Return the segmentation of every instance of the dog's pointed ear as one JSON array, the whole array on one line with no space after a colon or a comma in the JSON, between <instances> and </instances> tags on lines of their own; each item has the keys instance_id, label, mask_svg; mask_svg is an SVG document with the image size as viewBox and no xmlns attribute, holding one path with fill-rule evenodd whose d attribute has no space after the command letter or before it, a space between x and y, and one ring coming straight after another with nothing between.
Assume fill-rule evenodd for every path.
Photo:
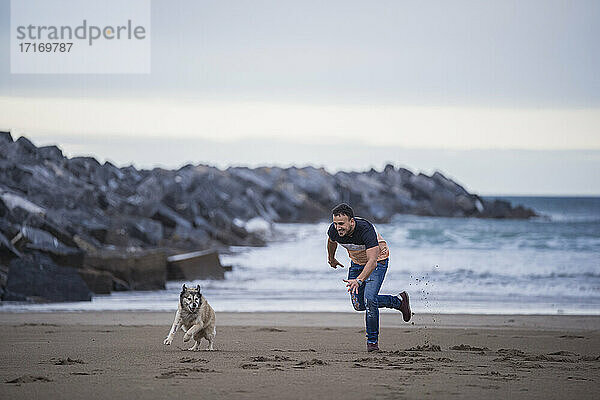
<instances>
[{"instance_id":1,"label":"dog's pointed ear","mask_svg":"<svg viewBox=\"0 0 600 400\"><path fill-rule=\"evenodd\" d=\"M198 292L201 292L201 288L199 284L198 284L196 288Z\"/></svg>"},{"instance_id":2,"label":"dog's pointed ear","mask_svg":"<svg viewBox=\"0 0 600 400\"><path fill-rule=\"evenodd\" d=\"M183 284L182 289L182 293L186 291L186 289L187 289L185 284Z\"/></svg>"}]
</instances>

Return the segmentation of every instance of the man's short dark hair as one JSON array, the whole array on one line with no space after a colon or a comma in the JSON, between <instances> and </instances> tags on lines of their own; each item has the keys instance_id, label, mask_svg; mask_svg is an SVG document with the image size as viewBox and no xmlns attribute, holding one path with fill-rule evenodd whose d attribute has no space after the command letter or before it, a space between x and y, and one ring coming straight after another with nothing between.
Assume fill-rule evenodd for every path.
<instances>
[{"instance_id":1,"label":"man's short dark hair","mask_svg":"<svg viewBox=\"0 0 600 400\"><path fill-rule=\"evenodd\" d=\"M345 203L341 203L333 208L332 212L333 216L347 215L349 219L355 218L354 217L354 212L352 208L347 204Z\"/></svg>"}]
</instances>

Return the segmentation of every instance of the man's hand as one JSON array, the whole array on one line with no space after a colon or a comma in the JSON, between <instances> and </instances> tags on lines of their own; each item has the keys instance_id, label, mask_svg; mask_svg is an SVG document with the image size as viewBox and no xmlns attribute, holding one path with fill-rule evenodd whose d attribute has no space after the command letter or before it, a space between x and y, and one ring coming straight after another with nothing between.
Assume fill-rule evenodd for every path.
<instances>
[{"instance_id":1,"label":"man's hand","mask_svg":"<svg viewBox=\"0 0 600 400\"><path fill-rule=\"evenodd\" d=\"M353 293L358 293L358 290L360 286L357 280L358 279L350 279L348 280L344 280L342 281L346 282L346 287L348 288L348 292Z\"/></svg>"},{"instance_id":2,"label":"man's hand","mask_svg":"<svg viewBox=\"0 0 600 400\"><path fill-rule=\"evenodd\" d=\"M340 263L337 259L333 258L334 259L329 258L328 261L329 265L336 270L338 265L343 268L344 268L344 265Z\"/></svg>"}]
</instances>

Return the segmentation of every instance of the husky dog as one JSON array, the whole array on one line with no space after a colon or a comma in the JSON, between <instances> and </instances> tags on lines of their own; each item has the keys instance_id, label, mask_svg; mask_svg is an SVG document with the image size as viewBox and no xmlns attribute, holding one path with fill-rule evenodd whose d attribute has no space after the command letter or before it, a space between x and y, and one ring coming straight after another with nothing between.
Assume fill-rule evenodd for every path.
<instances>
[{"instance_id":1,"label":"husky dog","mask_svg":"<svg viewBox=\"0 0 600 400\"><path fill-rule=\"evenodd\" d=\"M213 343L216 333L216 320L214 311L202 294L199 285L195 288L187 288L184 283L181 291L179 304L171 330L163 343L167 346L171 344L176 332L181 328L185 333L182 341L187 342L192 336L196 343L188 350L197 352L200 342L203 337L207 339L209 343L207 350L213 350Z\"/></svg>"}]
</instances>

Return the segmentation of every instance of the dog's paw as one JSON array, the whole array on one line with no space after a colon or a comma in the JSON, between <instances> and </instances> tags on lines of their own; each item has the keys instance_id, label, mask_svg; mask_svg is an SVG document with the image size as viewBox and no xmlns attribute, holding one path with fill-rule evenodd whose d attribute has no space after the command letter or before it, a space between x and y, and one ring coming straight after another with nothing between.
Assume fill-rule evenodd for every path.
<instances>
[{"instance_id":1,"label":"dog's paw","mask_svg":"<svg viewBox=\"0 0 600 400\"><path fill-rule=\"evenodd\" d=\"M164 346L165 345L171 345L173 339L168 337L163 341Z\"/></svg>"},{"instance_id":2,"label":"dog's paw","mask_svg":"<svg viewBox=\"0 0 600 400\"><path fill-rule=\"evenodd\" d=\"M198 351L199 349L198 342L196 342L193 346L187 349L189 351Z\"/></svg>"},{"instance_id":3,"label":"dog's paw","mask_svg":"<svg viewBox=\"0 0 600 400\"><path fill-rule=\"evenodd\" d=\"M188 342L190 340L191 336L192 335L189 335L186 333L183 338L183 342Z\"/></svg>"}]
</instances>

